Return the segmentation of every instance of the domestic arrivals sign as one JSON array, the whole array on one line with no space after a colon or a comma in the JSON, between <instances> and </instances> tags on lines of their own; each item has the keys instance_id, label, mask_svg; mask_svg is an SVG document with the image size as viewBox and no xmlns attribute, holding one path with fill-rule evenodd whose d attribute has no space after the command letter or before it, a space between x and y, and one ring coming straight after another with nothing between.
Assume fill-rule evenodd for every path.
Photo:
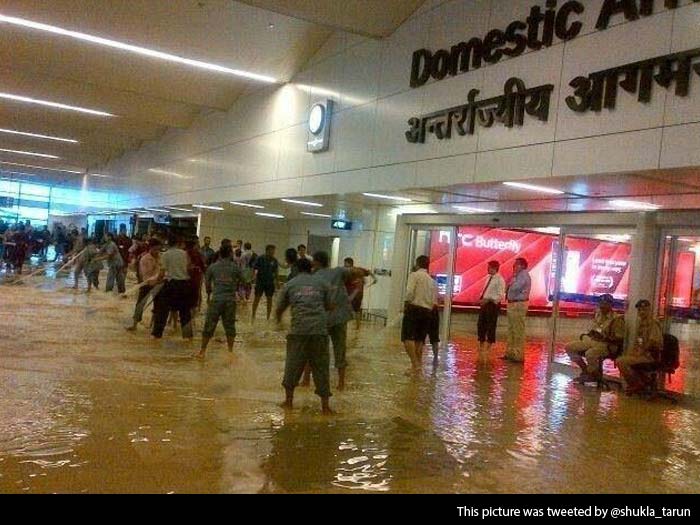
<instances>
[{"instance_id":1,"label":"domestic arrivals sign","mask_svg":"<svg viewBox=\"0 0 700 525\"><path fill-rule=\"evenodd\" d=\"M554 36L562 40L570 40L579 35L584 26L575 18L584 12L585 6L576 0L567 1L558 8L556 0L547 0L544 12L539 5L531 6L530 15L524 20L515 20L503 29L492 29L482 38L476 37L433 52L427 49L416 50L413 55L410 77L410 87L415 88L425 85L431 78L438 81L448 77L480 68L483 63L492 64L499 62L502 58L519 56L528 49L536 50L553 45ZM655 57L576 77L568 83L575 91L565 99L567 107L576 112L611 110L615 108L619 88L629 93L637 94L638 102L645 103L651 102L654 84L667 89L674 85L674 95L683 97L688 95L691 77L694 73L700 76L700 47L684 51ZM409 130L404 134L410 143L424 143L428 133L440 140L451 138L454 130L458 135L474 134L475 126L491 127L496 122L502 122L506 127L523 126L525 113L543 121L548 121L552 84L527 88L523 80L513 76L505 82L503 94L478 100L479 90L471 89L464 104L409 119ZM661 0L605 0L596 22L596 29L605 30L615 17L621 16L630 21L653 14ZM678 8L678 0L663 0L664 6L669 9Z\"/></svg>"}]
</instances>

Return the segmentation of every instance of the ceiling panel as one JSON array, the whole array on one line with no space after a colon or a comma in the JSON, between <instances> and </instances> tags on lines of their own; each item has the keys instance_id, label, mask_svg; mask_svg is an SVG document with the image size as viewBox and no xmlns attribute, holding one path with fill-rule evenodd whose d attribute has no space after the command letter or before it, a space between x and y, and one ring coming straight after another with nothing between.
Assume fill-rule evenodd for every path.
<instances>
[{"instance_id":1,"label":"ceiling panel","mask_svg":"<svg viewBox=\"0 0 700 525\"><path fill-rule=\"evenodd\" d=\"M119 117L108 119L0 99L0 127L78 139L81 145L35 143L31 138L5 142L28 150L41 147L83 170L95 167L162 136L168 128L188 128L202 111L227 111L241 94L260 87L260 83L229 74L199 69L30 28L0 22L0 91L114 113ZM329 30L316 24L228 0L169 0L165 2L149 0L51 0L0 0L0 14L51 25L187 58L266 75L286 82L330 36ZM50 175L42 172L41 178L56 183ZM0 135L0 149L7 138Z\"/></svg>"},{"instance_id":2,"label":"ceiling panel","mask_svg":"<svg viewBox=\"0 0 700 525\"><path fill-rule=\"evenodd\" d=\"M362 35L377 37L386 37L391 35L425 0L345 0L341 1L295 0L241 0L245 3L271 11L299 18L332 28L339 29Z\"/></svg>"}]
</instances>

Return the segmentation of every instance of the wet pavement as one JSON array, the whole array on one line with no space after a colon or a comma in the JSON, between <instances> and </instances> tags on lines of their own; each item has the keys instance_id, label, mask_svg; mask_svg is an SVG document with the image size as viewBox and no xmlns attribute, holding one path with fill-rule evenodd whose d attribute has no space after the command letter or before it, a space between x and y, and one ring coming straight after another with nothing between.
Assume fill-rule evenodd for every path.
<instances>
[{"instance_id":1,"label":"wet pavement","mask_svg":"<svg viewBox=\"0 0 700 525\"><path fill-rule=\"evenodd\" d=\"M500 361L500 346L490 355L479 355L471 338L460 338L442 351L436 368L427 354L421 378L406 378L407 359L398 343L398 328L366 324L359 333L349 330L348 389L330 399L337 415L324 418L311 388L298 388L295 410L286 413L280 406L285 334L263 320L239 323L239 336L232 356L227 351L220 331L203 363L189 357L199 340L190 345L168 330L163 342L153 343L142 325L136 335L125 332L135 301L103 292L75 293L64 279L32 278L22 285L0 287L0 492L298 492L700 492L700 413L694 403L650 402L572 384L572 374L563 366L550 367L540 344L529 346L525 367Z\"/></svg>"}]
</instances>

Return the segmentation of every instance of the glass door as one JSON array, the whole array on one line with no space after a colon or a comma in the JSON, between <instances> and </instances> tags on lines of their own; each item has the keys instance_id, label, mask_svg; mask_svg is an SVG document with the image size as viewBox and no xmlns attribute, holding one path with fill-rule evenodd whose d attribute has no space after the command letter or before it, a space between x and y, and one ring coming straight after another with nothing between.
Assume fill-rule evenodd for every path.
<instances>
[{"instance_id":1,"label":"glass door","mask_svg":"<svg viewBox=\"0 0 700 525\"><path fill-rule=\"evenodd\" d=\"M450 227L431 226L411 229L411 238L407 263L406 276L413 271L417 257L424 255L430 258L429 273L436 283L438 288L438 302L440 322L440 340L444 342L448 341L450 330L450 316L453 291L458 285L454 278L454 240L456 236L456 228ZM448 283L453 283L452 287L448 287Z\"/></svg>"},{"instance_id":2,"label":"glass door","mask_svg":"<svg viewBox=\"0 0 700 525\"><path fill-rule=\"evenodd\" d=\"M627 310L632 256L632 240L635 230L622 228L567 227L562 229L553 277L554 281L554 302L553 307L554 317L551 352L554 362L570 365L571 362L565 350L567 343L579 340L580 335L588 332L597 308L599 295L611 294L614 300L613 307L614 312L623 316ZM611 362L605 361L604 372L612 377L619 374Z\"/></svg>"},{"instance_id":3,"label":"glass door","mask_svg":"<svg viewBox=\"0 0 700 525\"><path fill-rule=\"evenodd\" d=\"M674 232L664 236L661 248L660 265L661 269L657 297L657 310L665 331L678 337L681 351L679 368L664 385L666 389L693 395L700 395L700 379L695 372L700 364L700 236L678 232Z\"/></svg>"}]
</instances>

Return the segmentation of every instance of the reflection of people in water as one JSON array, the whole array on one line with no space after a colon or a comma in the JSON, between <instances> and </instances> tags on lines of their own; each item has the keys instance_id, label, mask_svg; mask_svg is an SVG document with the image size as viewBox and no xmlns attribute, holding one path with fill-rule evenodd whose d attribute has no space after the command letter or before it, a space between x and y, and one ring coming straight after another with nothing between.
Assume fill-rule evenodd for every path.
<instances>
[{"instance_id":1,"label":"reflection of people in water","mask_svg":"<svg viewBox=\"0 0 700 525\"><path fill-rule=\"evenodd\" d=\"M339 460L337 456L341 440L348 436L341 436L338 425L327 420L320 421L298 420L294 417L286 417L283 424L275 430L271 439L272 449L262 466L267 479L261 492L328 492L336 479Z\"/></svg>"}]
</instances>

